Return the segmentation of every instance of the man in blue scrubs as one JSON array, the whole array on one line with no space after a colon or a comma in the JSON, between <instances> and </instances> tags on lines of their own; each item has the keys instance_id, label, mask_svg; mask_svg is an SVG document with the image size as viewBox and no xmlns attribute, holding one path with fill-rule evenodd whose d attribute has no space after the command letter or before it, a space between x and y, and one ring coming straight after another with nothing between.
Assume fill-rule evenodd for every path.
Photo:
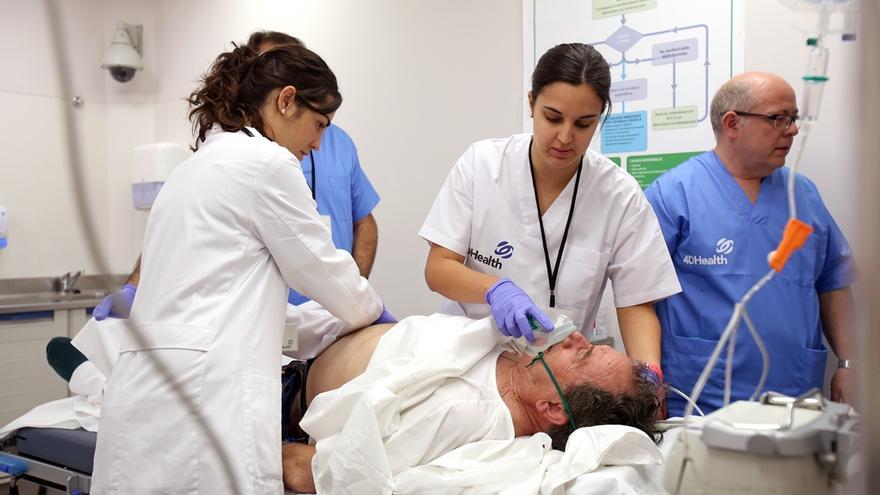
<instances>
[{"instance_id":1,"label":"man in blue scrubs","mask_svg":"<svg viewBox=\"0 0 880 495\"><path fill-rule=\"evenodd\" d=\"M368 278L375 258L378 234L376 222L371 212L379 200L379 196L360 166L356 148L348 134L332 123L323 133L320 149L303 158L301 165L307 182L313 191L318 211L324 219L329 221L335 246L351 253L363 277ZM301 304L309 299L291 290L288 298L291 304Z\"/></svg>"},{"instance_id":2,"label":"man in blue scrubs","mask_svg":"<svg viewBox=\"0 0 880 495\"><path fill-rule=\"evenodd\" d=\"M734 305L769 269L767 254L776 248L788 219L785 159L798 132L796 95L790 85L777 76L764 73L744 73L725 83L714 97L709 111L717 145L713 150L692 158L657 179L645 192L656 213L684 292L656 303L662 330L662 364L666 382L689 395L731 316ZM764 389L795 396L815 387L822 388L827 352L822 340L823 333L841 361L831 383L831 400L852 402L855 389L855 345L852 326L851 253L846 239L827 210L814 183L800 174L796 179L797 217L814 228L804 247L794 253L783 270L754 296L746 307L770 354L769 375ZM743 322L736 339L731 400L749 399L759 381L763 362L754 340ZM706 413L723 406L725 353L716 365L697 403ZM670 393L668 403L670 416L683 414L685 401Z\"/></svg>"}]
</instances>

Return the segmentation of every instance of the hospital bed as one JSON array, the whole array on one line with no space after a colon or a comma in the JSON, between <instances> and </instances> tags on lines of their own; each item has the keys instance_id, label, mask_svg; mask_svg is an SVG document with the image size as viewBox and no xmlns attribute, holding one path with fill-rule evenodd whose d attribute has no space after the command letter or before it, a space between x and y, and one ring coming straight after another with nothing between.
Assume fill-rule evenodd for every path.
<instances>
[{"instance_id":1,"label":"hospital bed","mask_svg":"<svg viewBox=\"0 0 880 495\"><path fill-rule=\"evenodd\" d=\"M39 428L22 428L10 439L6 441L0 450L0 472L7 473L13 477L12 484L5 487L0 483L0 495L17 493L63 494L77 495L89 493L92 468L97 434L81 429Z\"/></svg>"},{"instance_id":2,"label":"hospital bed","mask_svg":"<svg viewBox=\"0 0 880 495\"><path fill-rule=\"evenodd\" d=\"M81 429L63 430L45 426L59 426L61 423L43 423L41 428L22 428L33 424L20 424L16 433L2 450L8 458L0 461L0 472L5 461L11 469L17 471L17 485L21 487L45 487L44 493L60 494L89 493L96 434ZM586 495L596 493L662 493L662 465L642 466L606 466L572 480L567 486L566 494ZM102 340L102 335L115 343L120 333L113 325L115 321L105 320L103 327L89 332L84 328L77 337L79 347L99 370L111 368L113 360L118 353L117 347ZM58 401L79 401L75 403L65 403L60 409L65 420L75 411L78 422L82 423L82 411L91 405L84 394ZM667 437L660 450L665 459L674 436L668 432ZM95 336L96 343L86 342L82 339L90 335ZM22 493L37 493L37 490L26 491L22 488ZM0 481L0 495L5 493ZM93 426L97 426L95 416L92 420ZM309 328L298 324L297 328Z\"/></svg>"},{"instance_id":3,"label":"hospital bed","mask_svg":"<svg viewBox=\"0 0 880 495\"><path fill-rule=\"evenodd\" d=\"M19 468L25 471L16 474L15 486L23 493L69 494L73 495L89 493L90 477L97 433L80 429L72 430L53 428L22 428L0 451L0 471ZM580 476L567 487L566 494L585 495L601 493L620 493L663 494L663 466L659 465L645 466L608 466ZM666 438L660 449L665 460L677 435L677 429L666 432ZM0 495L11 493L0 482Z\"/></svg>"}]
</instances>

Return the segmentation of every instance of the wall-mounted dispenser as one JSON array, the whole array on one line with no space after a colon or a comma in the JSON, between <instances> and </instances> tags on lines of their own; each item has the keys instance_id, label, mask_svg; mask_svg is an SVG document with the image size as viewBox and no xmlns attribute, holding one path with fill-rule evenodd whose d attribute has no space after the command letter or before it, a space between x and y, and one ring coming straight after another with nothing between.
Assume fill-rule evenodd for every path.
<instances>
[{"instance_id":1,"label":"wall-mounted dispenser","mask_svg":"<svg viewBox=\"0 0 880 495\"><path fill-rule=\"evenodd\" d=\"M187 147L176 143L153 143L137 146L133 150L132 175L132 194L133 204L136 209L145 210L150 209L162 185L174 168L193 154Z\"/></svg>"}]
</instances>

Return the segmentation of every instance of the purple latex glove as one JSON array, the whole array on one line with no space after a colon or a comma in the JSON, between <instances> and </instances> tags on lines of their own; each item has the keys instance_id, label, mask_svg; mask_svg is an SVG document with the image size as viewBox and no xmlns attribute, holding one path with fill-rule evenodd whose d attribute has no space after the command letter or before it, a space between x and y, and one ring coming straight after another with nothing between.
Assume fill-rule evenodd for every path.
<instances>
[{"instance_id":1,"label":"purple latex glove","mask_svg":"<svg viewBox=\"0 0 880 495\"><path fill-rule=\"evenodd\" d=\"M103 320L108 317L119 318L123 319L128 318L136 293L136 286L129 284L125 284L120 290L105 297L98 306L96 306L93 312L94 318L99 321Z\"/></svg>"},{"instance_id":2,"label":"purple latex glove","mask_svg":"<svg viewBox=\"0 0 880 495\"><path fill-rule=\"evenodd\" d=\"M372 323L374 325L378 324L382 324L397 323L398 321L387 309L383 307L383 311L377 319L377 320Z\"/></svg>"},{"instance_id":3,"label":"purple latex glove","mask_svg":"<svg viewBox=\"0 0 880 495\"><path fill-rule=\"evenodd\" d=\"M663 373L661 368L657 365L653 363L646 363L645 373L645 377L650 381L658 388L663 382Z\"/></svg>"},{"instance_id":4,"label":"purple latex glove","mask_svg":"<svg viewBox=\"0 0 880 495\"><path fill-rule=\"evenodd\" d=\"M535 340L528 318L530 316L549 332L553 330L554 326L552 322L542 310L538 308L528 295L508 278L502 278L486 292L486 299L490 306L499 331L504 335L518 338L524 336L530 342Z\"/></svg>"}]
</instances>

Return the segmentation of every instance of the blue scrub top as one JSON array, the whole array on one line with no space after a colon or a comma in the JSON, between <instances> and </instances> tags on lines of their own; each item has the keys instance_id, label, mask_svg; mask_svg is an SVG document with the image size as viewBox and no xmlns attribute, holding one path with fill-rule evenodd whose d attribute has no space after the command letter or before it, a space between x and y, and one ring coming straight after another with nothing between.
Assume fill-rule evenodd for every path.
<instances>
[{"instance_id":1,"label":"blue scrub top","mask_svg":"<svg viewBox=\"0 0 880 495\"><path fill-rule=\"evenodd\" d=\"M355 144L346 132L332 123L324 132L319 150L314 152L316 178L315 191L318 213L331 216L331 228L334 245L351 253L353 248L353 224L368 215L379 202L378 194L361 168ZM307 154L301 161L302 170L308 185L312 186L312 160ZM288 301L292 304L300 304L310 299L290 289Z\"/></svg>"},{"instance_id":2,"label":"blue scrub top","mask_svg":"<svg viewBox=\"0 0 880 495\"><path fill-rule=\"evenodd\" d=\"M753 204L714 152L710 151L692 158L657 179L645 192L656 213L684 292L655 304L662 329L662 365L666 382L689 395L732 314L734 305L769 269L767 254L776 248L788 220L786 184L789 170L781 167L763 180L757 201ZM815 185L800 174L796 179L797 217L815 228L804 247L794 253L782 270L750 300L747 310L770 354L769 374L764 390L772 390L794 396L816 387L822 388L827 351L822 341L818 294L846 287L851 283L851 253L849 245L825 206ZM737 334L731 400L749 399L759 381L762 365L760 353L747 327L742 323ZM726 350L718 361L697 403L707 414L722 405ZM685 401L676 395L668 394L669 414L674 416L683 414Z\"/></svg>"}]
</instances>

